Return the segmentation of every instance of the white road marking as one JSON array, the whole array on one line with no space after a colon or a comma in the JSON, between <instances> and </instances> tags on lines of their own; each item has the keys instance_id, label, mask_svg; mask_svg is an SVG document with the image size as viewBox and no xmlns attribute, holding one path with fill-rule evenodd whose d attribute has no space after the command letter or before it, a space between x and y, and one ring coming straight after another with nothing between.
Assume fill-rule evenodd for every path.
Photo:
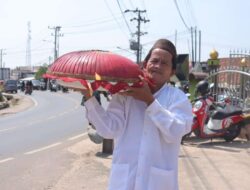
<instances>
[{"instance_id":1,"label":"white road marking","mask_svg":"<svg viewBox=\"0 0 250 190\"><path fill-rule=\"evenodd\" d=\"M32 97L30 97L34 103L34 106L35 108L38 104L38 102Z\"/></svg>"},{"instance_id":2,"label":"white road marking","mask_svg":"<svg viewBox=\"0 0 250 190\"><path fill-rule=\"evenodd\" d=\"M68 138L68 141L70 141L83 137L87 135L87 133L82 133L82 134L74 136L70 138Z\"/></svg>"},{"instance_id":3,"label":"white road marking","mask_svg":"<svg viewBox=\"0 0 250 190\"><path fill-rule=\"evenodd\" d=\"M55 143L41 148L37 149L24 153L26 155L28 155L43 151L57 146L63 143L59 142L57 143Z\"/></svg>"},{"instance_id":4,"label":"white road marking","mask_svg":"<svg viewBox=\"0 0 250 190\"><path fill-rule=\"evenodd\" d=\"M2 160L0 160L0 163L2 163L13 160L16 158L10 157Z\"/></svg>"},{"instance_id":5,"label":"white road marking","mask_svg":"<svg viewBox=\"0 0 250 190\"><path fill-rule=\"evenodd\" d=\"M49 120L57 118L57 116L55 115L53 116L51 116L46 119L47 120Z\"/></svg>"},{"instance_id":6,"label":"white road marking","mask_svg":"<svg viewBox=\"0 0 250 190\"><path fill-rule=\"evenodd\" d=\"M18 128L16 127L11 127L13 128L4 129L0 130L0 133L6 131L12 130Z\"/></svg>"}]
</instances>

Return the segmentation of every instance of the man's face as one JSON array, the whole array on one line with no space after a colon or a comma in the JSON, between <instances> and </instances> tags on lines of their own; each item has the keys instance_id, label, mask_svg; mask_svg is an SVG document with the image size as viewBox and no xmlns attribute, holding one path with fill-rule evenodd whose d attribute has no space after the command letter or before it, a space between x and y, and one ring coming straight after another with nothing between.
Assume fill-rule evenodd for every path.
<instances>
[{"instance_id":1,"label":"man's face","mask_svg":"<svg viewBox=\"0 0 250 190\"><path fill-rule=\"evenodd\" d=\"M151 54L150 58L146 64L144 68L146 71L150 79L151 78L154 82L155 84L157 89L158 89L164 85L165 83L170 81L170 78L173 73L172 66L172 56L168 51L160 49L154 49Z\"/></svg>"}]
</instances>

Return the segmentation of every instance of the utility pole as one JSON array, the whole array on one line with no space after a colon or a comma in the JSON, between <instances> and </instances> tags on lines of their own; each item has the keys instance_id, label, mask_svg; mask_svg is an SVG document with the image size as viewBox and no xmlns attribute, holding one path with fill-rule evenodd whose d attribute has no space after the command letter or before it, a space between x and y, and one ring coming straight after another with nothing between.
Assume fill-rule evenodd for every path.
<instances>
[{"instance_id":1,"label":"utility pole","mask_svg":"<svg viewBox=\"0 0 250 190\"><path fill-rule=\"evenodd\" d=\"M62 26L57 26L53 27L47 27L50 29L55 30L53 31L55 32L50 35L54 36L54 61L58 58L59 54L59 37L61 37L64 35L60 33L59 34L61 27Z\"/></svg>"},{"instance_id":2,"label":"utility pole","mask_svg":"<svg viewBox=\"0 0 250 190\"><path fill-rule=\"evenodd\" d=\"M31 70L32 70L31 59L31 23L29 22L27 23L28 31L27 41L26 48L26 67L27 65L30 69Z\"/></svg>"},{"instance_id":3,"label":"utility pole","mask_svg":"<svg viewBox=\"0 0 250 190\"><path fill-rule=\"evenodd\" d=\"M4 77L3 74L4 76L3 72L4 74L3 70L4 66L3 65L3 55L7 55L3 52L5 49L0 49L0 67L1 75L0 79L3 80L4 80Z\"/></svg>"},{"instance_id":4,"label":"utility pole","mask_svg":"<svg viewBox=\"0 0 250 190\"><path fill-rule=\"evenodd\" d=\"M192 66L193 68L195 64L194 59L194 47L193 40L194 42L193 37L193 27L191 27L191 51L192 57L191 55L192 59Z\"/></svg>"},{"instance_id":5,"label":"utility pole","mask_svg":"<svg viewBox=\"0 0 250 190\"><path fill-rule=\"evenodd\" d=\"M194 50L195 48L194 52L195 50L194 55L194 61L196 66L197 62L197 27L195 27L195 32L194 30L195 34L195 42L194 47L195 45Z\"/></svg>"},{"instance_id":6,"label":"utility pole","mask_svg":"<svg viewBox=\"0 0 250 190\"><path fill-rule=\"evenodd\" d=\"M177 30L175 30L175 46L177 50Z\"/></svg>"},{"instance_id":7,"label":"utility pole","mask_svg":"<svg viewBox=\"0 0 250 190\"><path fill-rule=\"evenodd\" d=\"M201 63L201 30L199 30L199 63Z\"/></svg>"},{"instance_id":8,"label":"utility pole","mask_svg":"<svg viewBox=\"0 0 250 190\"><path fill-rule=\"evenodd\" d=\"M137 64L139 64L141 60L141 50L142 50L140 42L140 37L145 34L147 34L147 32L141 32L141 22L145 22L144 23L151 21L150 20L146 20L146 19L141 17L141 14L146 12L146 10L140 10L137 8L134 10L125 10L125 13L130 12L137 13L137 18L135 17L129 20L132 21L136 20L138 22L137 27L137 31L133 34L137 36L137 40L136 44L132 44L130 46L131 49L136 51L137 59ZM131 42L133 43L133 41Z\"/></svg>"}]
</instances>

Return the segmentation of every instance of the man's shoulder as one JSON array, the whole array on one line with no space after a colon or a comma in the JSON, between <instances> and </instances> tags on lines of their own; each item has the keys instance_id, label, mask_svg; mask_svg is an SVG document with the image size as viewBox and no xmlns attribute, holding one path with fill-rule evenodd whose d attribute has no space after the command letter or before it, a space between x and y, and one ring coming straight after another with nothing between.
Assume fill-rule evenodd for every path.
<instances>
[{"instance_id":1,"label":"man's shoulder","mask_svg":"<svg viewBox=\"0 0 250 190\"><path fill-rule=\"evenodd\" d=\"M166 84L163 89L164 89L165 93L166 91L170 92L183 93L184 93L182 90L177 87L170 84Z\"/></svg>"},{"instance_id":2,"label":"man's shoulder","mask_svg":"<svg viewBox=\"0 0 250 190\"><path fill-rule=\"evenodd\" d=\"M182 98L186 99L187 97L185 93L180 89L177 87L170 85L166 85L164 88L162 93L165 95L172 97L178 98Z\"/></svg>"}]
</instances>

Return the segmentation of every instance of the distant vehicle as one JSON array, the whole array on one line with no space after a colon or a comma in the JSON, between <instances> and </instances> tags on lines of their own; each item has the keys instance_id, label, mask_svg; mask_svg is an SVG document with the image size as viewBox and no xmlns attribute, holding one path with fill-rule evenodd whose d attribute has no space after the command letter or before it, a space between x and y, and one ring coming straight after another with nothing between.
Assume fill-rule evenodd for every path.
<instances>
[{"instance_id":1,"label":"distant vehicle","mask_svg":"<svg viewBox=\"0 0 250 190\"><path fill-rule=\"evenodd\" d=\"M18 81L18 89L20 89L23 93L25 89L25 81Z\"/></svg>"},{"instance_id":2,"label":"distant vehicle","mask_svg":"<svg viewBox=\"0 0 250 190\"><path fill-rule=\"evenodd\" d=\"M18 89L21 89L21 85L20 81L17 81L17 85Z\"/></svg>"},{"instance_id":3,"label":"distant vehicle","mask_svg":"<svg viewBox=\"0 0 250 190\"><path fill-rule=\"evenodd\" d=\"M52 91L57 92L58 88L59 90L59 86L56 81L57 80L51 80L49 86L50 84L50 91L52 92L54 92Z\"/></svg>"},{"instance_id":4,"label":"distant vehicle","mask_svg":"<svg viewBox=\"0 0 250 190\"><path fill-rule=\"evenodd\" d=\"M34 79L32 80L33 90L40 90L41 85L39 80Z\"/></svg>"},{"instance_id":5,"label":"distant vehicle","mask_svg":"<svg viewBox=\"0 0 250 190\"><path fill-rule=\"evenodd\" d=\"M45 80L44 79L40 79L40 90L46 90L47 89Z\"/></svg>"},{"instance_id":6,"label":"distant vehicle","mask_svg":"<svg viewBox=\"0 0 250 190\"><path fill-rule=\"evenodd\" d=\"M2 80L0 80L0 94L4 89L4 81ZM0 95L0 97L1 97L1 96Z\"/></svg>"},{"instance_id":7,"label":"distant vehicle","mask_svg":"<svg viewBox=\"0 0 250 190\"><path fill-rule=\"evenodd\" d=\"M4 92L10 93L9 92L13 93L17 93L18 89L17 80L6 80L4 83Z\"/></svg>"}]
</instances>

